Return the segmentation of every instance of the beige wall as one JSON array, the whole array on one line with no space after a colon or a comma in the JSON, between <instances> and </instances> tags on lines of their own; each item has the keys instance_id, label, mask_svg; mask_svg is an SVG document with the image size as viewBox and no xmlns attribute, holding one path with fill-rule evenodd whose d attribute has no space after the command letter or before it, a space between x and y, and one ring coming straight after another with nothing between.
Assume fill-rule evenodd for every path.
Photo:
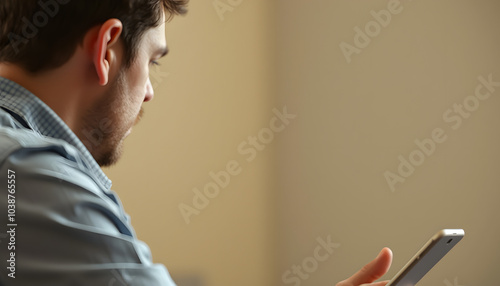
<instances>
[{"instance_id":1,"label":"beige wall","mask_svg":"<svg viewBox=\"0 0 500 286\"><path fill-rule=\"evenodd\" d=\"M387 277L394 275L431 235L441 228L465 228L467 236L423 281L420 285L496 285L500 260L499 227L500 175L500 88L476 107L473 99L479 76L492 74L493 80L500 82L500 36L498 32L500 3L496 1L401 1L389 23L378 32L374 26L370 43L352 56L349 64L340 47L342 41L354 46L355 26L362 28L374 19L371 12L388 8L389 0L361 1L309 1L281 0L278 8L279 96L300 118L281 139L278 162L280 219L278 236L280 261L278 269L282 271L312 255L318 237L331 236L333 241L340 244L327 261L319 263L318 270L300 285L324 285L341 279L367 262L384 246L392 247L395 255L393 267ZM397 172L400 154L407 158L418 147L413 141L429 138L435 128L440 128L447 137L403 183L397 183L393 192L383 175L386 171ZM464 100L474 112L458 126L455 121L448 123L442 117L446 111ZM414 153L414 162L419 163L418 153Z\"/></svg>"},{"instance_id":2,"label":"beige wall","mask_svg":"<svg viewBox=\"0 0 500 286\"><path fill-rule=\"evenodd\" d=\"M172 51L159 70L152 72L152 80L157 86L155 101L146 105L146 117L127 141L125 157L119 165L107 171L123 201L140 238L150 245L156 262L164 263L180 282L196 276L206 285L296 285L281 279L284 274L290 280L292 266L305 264L311 272L299 285L331 285L349 275L375 256L383 246L390 246L395 252L394 264L386 278L391 278L435 231L442 228L465 228L467 236L423 281L421 285L495 285L500 256L498 209L500 178L499 89L487 99L475 101L473 97L481 75L500 81L499 1L404 0L400 4L387 0L357 1L240 0L219 0L237 6L219 17L211 1L192 1L189 16L176 19L168 25L167 37ZM213 180L208 173L222 171L233 160L239 164L238 173L188 225L179 211L179 204L193 205L193 188L201 189ZM424 140L441 129L441 141L414 171L391 189L384 175L388 171L398 174L399 156L420 164L415 140ZM372 12L389 8L394 12L386 26L372 31L373 37L347 60L339 46L343 42L355 46L356 27L377 29ZM270 140L268 131L274 115L273 108L281 110L285 107L296 117ZM245 139L261 134L270 143L250 161ZM316 265L311 259L316 248L329 237L336 244L332 253ZM458 126L453 107L465 100L474 111Z\"/></svg>"}]
</instances>

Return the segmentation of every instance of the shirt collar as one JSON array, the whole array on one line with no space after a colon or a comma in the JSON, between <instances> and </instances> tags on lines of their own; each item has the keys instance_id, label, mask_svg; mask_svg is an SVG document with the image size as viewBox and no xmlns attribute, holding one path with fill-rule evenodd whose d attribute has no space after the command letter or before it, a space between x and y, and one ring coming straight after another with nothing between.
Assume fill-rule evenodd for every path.
<instances>
[{"instance_id":1,"label":"shirt collar","mask_svg":"<svg viewBox=\"0 0 500 286\"><path fill-rule=\"evenodd\" d=\"M0 76L0 106L5 108L13 112L22 118L32 130L44 136L63 140L70 144L80 151L83 160L98 181L108 190L111 188L111 182L104 173L83 143L56 113L41 100L26 89L14 82Z\"/></svg>"}]
</instances>

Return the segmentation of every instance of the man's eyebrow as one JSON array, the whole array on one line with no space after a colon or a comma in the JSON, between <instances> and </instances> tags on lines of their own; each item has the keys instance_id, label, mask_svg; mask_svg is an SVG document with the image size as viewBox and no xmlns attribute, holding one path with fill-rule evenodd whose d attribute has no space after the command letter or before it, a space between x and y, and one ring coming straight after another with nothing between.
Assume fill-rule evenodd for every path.
<instances>
[{"instance_id":1,"label":"man's eyebrow","mask_svg":"<svg viewBox=\"0 0 500 286\"><path fill-rule=\"evenodd\" d=\"M165 56L169 53L169 48L166 46L159 48L155 53L155 55L159 55L160 59L161 58Z\"/></svg>"}]
</instances>

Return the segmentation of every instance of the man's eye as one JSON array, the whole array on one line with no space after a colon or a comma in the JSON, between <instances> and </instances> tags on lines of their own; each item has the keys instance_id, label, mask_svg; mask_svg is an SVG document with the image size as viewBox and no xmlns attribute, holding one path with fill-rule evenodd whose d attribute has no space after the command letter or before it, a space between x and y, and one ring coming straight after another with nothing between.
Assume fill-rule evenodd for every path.
<instances>
[{"instance_id":1,"label":"man's eye","mask_svg":"<svg viewBox=\"0 0 500 286\"><path fill-rule=\"evenodd\" d=\"M153 60L149 63L151 64L149 65L160 66L160 63L158 61Z\"/></svg>"}]
</instances>

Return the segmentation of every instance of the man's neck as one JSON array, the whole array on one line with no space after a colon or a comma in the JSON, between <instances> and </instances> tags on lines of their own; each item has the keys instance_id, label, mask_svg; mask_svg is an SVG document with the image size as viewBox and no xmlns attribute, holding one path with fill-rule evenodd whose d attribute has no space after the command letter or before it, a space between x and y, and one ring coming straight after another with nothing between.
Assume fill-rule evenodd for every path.
<instances>
[{"instance_id":1,"label":"man's neck","mask_svg":"<svg viewBox=\"0 0 500 286\"><path fill-rule=\"evenodd\" d=\"M79 124L78 119L81 118L82 105L69 78L65 76L63 71L59 70L48 71L37 74L33 74L13 64L0 63L0 76L10 80L22 86L39 98L53 110L73 131L77 130Z\"/></svg>"}]
</instances>

